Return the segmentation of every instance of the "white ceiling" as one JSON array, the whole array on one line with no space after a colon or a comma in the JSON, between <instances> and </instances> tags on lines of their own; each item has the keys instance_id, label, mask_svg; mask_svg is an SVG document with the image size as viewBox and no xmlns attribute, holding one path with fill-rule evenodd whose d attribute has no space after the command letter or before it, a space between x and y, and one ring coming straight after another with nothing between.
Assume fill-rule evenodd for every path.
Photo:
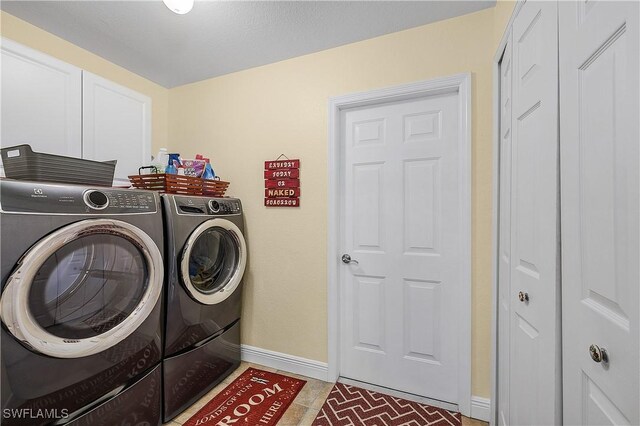
<instances>
[{"instance_id":1,"label":"white ceiling","mask_svg":"<svg viewBox=\"0 0 640 426\"><path fill-rule=\"evenodd\" d=\"M185 15L177 15L167 9L161 1L88 1L58 1L2 0L0 4L1 9L88 50L110 61L166 87L172 87L291 58L473 12L495 6L495 1L278 1L196 1L193 10Z\"/></svg>"}]
</instances>

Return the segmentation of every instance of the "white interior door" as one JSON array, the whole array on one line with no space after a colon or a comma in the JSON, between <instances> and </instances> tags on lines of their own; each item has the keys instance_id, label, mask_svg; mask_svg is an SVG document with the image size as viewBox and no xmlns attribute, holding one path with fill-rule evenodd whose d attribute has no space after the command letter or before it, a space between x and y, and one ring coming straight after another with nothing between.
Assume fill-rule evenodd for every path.
<instances>
[{"instance_id":1,"label":"white interior door","mask_svg":"<svg viewBox=\"0 0 640 426\"><path fill-rule=\"evenodd\" d=\"M592 2L560 3L561 110L562 230L564 422L568 425L639 425L640 415L639 222L639 142L639 77L639 2ZM607 360L593 361L589 349L592 344L607 352Z\"/></svg>"},{"instance_id":2,"label":"white interior door","mask_svg":"<svg viewBox=\"0 0 640 426\"><path fill-rule=\"evenodd\" d=\"M509 425L552 425L561 423L561 357L560 349L558 241L558 201L559 193L558 170L558 149L557 6L556 2L526 1L513 23L513 90L511 210L511 257L510 292L511 326L510 342Z\"/></svg>"},{"instance_id":3,"label":"white interior door","mask_svg":"<svg viewBox=\"0 0 640 426\"><path fill-rule=\"evenodd\" d=\"M512 46L511 31L500 66L500 98L499 189L499 195L498 284L498 370L498 420L500 425L505 426L509 425L509 364L510 336L511 276L511 177L512 99Z\"/></svg>"},{"instance_id":4,"label":"white interior door","mask_svg":"<svg viewBox=\"0 0 640 426\"><path fill-rule=\"evenodd\" d=\"M450 93L420 99L352 109L342 112L342 144L344 150L341 248L358 263L340 264L340 376L448 402L458 403L458 374L459 338L461 315L457 298L463 290L464 272L463 226L464 218L461 149L459 93Z\"/></svg>"},{"instance_id":5,"label":"white interior door","mask_svg":"<svg viewBox=\"0 0 640 426\"><path fill-rule=\"evenodd\" d=\"M83 158L101 161L117 160L114 181L116 185L129 184L128 175L137 174L139 167L150 164L151 158L151 99L139 93L83 70Z\"/></svg>"}]
</instances>

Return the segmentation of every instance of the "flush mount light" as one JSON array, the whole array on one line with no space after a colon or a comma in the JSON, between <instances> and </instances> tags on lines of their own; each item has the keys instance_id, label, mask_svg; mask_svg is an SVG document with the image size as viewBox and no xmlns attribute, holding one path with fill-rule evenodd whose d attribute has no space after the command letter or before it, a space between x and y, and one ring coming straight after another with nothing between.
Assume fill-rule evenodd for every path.
<instances>
[{"instance_id":1,"label":"flush mount light","mask_svg":"<svg viewBox=\"0 0 640 426\"><path fill-rule=\"evenodd\" d=\"M178 14L185 14L192 10L194 4L194 0L163 0L164 4L172 11Z\"/></svg>"}]
</instances>

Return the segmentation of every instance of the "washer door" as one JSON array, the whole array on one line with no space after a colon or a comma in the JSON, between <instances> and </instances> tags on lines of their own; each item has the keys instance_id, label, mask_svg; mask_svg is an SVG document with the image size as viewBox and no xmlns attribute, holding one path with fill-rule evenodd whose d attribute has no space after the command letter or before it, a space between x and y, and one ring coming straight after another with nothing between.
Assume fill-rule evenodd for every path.
<instances>
[{"instance_id":1,"label":"washer door","mask_svg":"<svg viewBox=\"0 0 640 426\"><path fill-rule=\"evenodd\" d=\"M154 309L162 290L164 269L161 253L153 240L143 231L132 225L118 220L104 219L90 219L68 225L50 234L28 250L8 279L0 301L0 317L11 333L34 350L43 354L60 358L77 358L99 353L121 342L139 327Z\"/></svg>"},{"instance_id":2,"label":"washer door","mask_svg":"<svg viewBox=\"0 0 640 426\"><path fill-rule=\"evenodd\" d=\"M211 305L222 302L232 294L238 287L242 279L246 264L246 242L239 228L234 224L226 219L216 218L207 221L198 226L190 236L185 245L180 263L182 280L186 289L194 299L204 304Z\"/></svg>"}]
</instances>

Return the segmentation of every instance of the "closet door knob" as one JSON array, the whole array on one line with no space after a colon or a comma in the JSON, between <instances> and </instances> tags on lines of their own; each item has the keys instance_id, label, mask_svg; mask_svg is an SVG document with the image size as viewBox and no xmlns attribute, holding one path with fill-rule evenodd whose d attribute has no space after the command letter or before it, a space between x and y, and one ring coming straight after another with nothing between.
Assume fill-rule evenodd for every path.
<instances>
[{"instance_id":1,"label":"closet door knob","mask_svg":"<svg viewBox=\"0 0 640 426\"><path fill-rule=\"evenodd\" d=\"M529 300L529 298L528 293L520 291L518 294L518 299L522 302L528 302Z\"/></svg>"},{"instance_id":2,"label":"closet door knob","mask_svg":"<svg viewBox=\"0 0 640 426\"><path fill-rule=\"evenodd\" d=\"M589 352L591 357L594 362L599 363L601 362L608 363L608 356L607 352L604 348L600 348L597 344L592 344L589 348Z\"/></svg>"}]
</instances>

